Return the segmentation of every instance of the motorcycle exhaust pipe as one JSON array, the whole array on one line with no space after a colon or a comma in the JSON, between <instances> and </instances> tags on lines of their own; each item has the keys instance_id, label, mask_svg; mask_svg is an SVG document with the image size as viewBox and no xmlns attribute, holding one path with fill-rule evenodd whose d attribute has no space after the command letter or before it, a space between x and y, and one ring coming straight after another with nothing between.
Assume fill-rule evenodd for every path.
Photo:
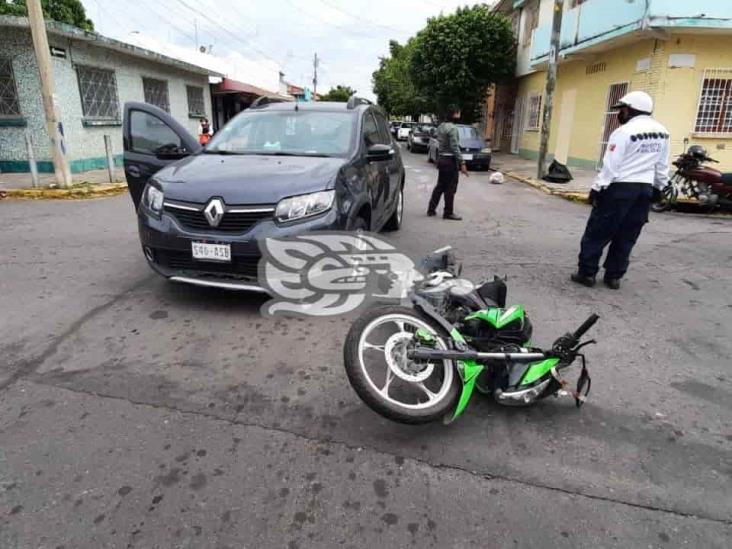
<instances>
[{"instance_id":1,"label":"motorcycle exhaust pipe","mask_svg":"<svg viewBox=\"0 0 732 549\"><path fill-rule=\"evenodd\" d=\"M534 387L516 391L509 392L498 389L494 392L494 398L498 403L513 406L525 406L531 404L541 396L552 379L547 379Z\"/></svg>"}]
</instances>

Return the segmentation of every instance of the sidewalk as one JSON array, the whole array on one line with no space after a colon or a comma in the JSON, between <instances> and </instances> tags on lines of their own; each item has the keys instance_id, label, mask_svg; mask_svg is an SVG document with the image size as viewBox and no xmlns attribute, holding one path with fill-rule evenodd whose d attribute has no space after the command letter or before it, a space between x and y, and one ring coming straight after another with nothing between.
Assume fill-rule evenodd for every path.
<instances>
[{"instance_id":1,"label":"sidewalk","mask_svg":"<svg viewBox=\"0 0 732 549\"><path fill-rule=\"evenodd\" d=\"M19 189L28 189L32 188L31 173L0 173L0 190ZM72 174L73 184L89 183L94 184L110 184L108 170L106 169L95 170L74 174ZM49 187L55 184L55 175L52 173L39 173L39 187ZM115 179L114 183L125 183L125 176L123 168L120 167L115 169Z\"/></svg>"},{"instance_id":2,"label":"sidewalk","mask_svg":"<svg viewBox=\"0 0 732 549\"><path fill-rule=\"evenodd\" d=\"M537 170L537 162L533 160L528 160L515 155L497 152L492 155L492 169L503 172L507 176L531 185L549 194L564 195L569 198L575 197L580 198L587 195L596 176L596 171L570 167L569 170L574 180L564 184L547 182L536 178Z\"/></svg>"}]
</instances>

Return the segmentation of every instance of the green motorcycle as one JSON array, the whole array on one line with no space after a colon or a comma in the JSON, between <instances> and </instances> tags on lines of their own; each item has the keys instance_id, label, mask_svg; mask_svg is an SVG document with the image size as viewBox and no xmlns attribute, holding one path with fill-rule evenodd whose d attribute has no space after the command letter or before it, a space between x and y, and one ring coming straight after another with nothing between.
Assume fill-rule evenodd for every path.
<instances>
[{"instance_id":1,"label":"green motorcycle","mask_svg":"<svg viewBox=\"0 0 732 549\"><path fill-rule=\"evenodd\" d=\"M590 390L591 381L581 349L595 340L580 342L581 338L599 319L594 313L575 332L559 337L548 351L531 347L532 325L522 306L505 307L506 283L497 277L476 287L466 279L461 279L451 249L441 249L422 260L427 276L413 287L408 297L411 306L382 305L367 310L354 323L349 331L344 348L345 367L350 383L359 396L371 409L390 420L411 424L427 423L441 419L450 424L464 412L475 389L492 397L502 405L525 406L551 395L567 395L574 398L577 407L581 406ZM580 358L581 369L575 385L561 375Z\"/></svg>"}]
</instances>

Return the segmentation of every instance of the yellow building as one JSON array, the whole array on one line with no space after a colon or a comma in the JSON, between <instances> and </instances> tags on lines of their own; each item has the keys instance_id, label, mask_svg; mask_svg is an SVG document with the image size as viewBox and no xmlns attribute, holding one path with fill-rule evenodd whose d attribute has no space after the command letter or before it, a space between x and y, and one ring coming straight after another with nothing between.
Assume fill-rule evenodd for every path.
<instances>
[{"instance_id":1,"label":"yellow building","mask_svg":"<svg viewBox=\"0 0 732 549\"><path fill-rule=\"evenodd\" d=\"M709 155L719 160L722 168L732 172L732 2L728 0L696 0L692 2L665 0L565 0L561 35L557 81L549 145L549 155L572 167L598 168L609 135L617 126L616 116L608 108L627 91L640 90L648 92L655 100L654 117L667 126L672 136L672 154L679 154L687 144L700 144L707 148ZM552 18L553 0L502 0L494 8L512 18L517 40L517 77L514 85L498 87L495 99L493 148L534 159L538 153Z\"/></svg>"}]
</instances>

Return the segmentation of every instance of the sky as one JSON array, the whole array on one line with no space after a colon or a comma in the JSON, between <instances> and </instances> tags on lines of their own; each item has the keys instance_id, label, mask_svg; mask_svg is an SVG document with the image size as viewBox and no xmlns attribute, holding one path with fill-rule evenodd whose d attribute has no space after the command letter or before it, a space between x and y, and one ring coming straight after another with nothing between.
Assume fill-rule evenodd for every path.
<instances>
[{"instance_id":1,"label":"sky","mask_svg":"<svg viewBox=\"0 0 732 549\"><path fill-rule=\"evenodd\" d=\"M363 97L374 99L370 75L378 67L379 57L387 55L389 39L403 42L425 26L428 17L451 13L459 6L475 4L477 0L287 0L82 0L89 18L93 20L98 33L151 49L226 73L229 77L277 92L279 71L285 72L285 80L297 85L312 87L314 53L318 53L318 92L324 92L338 84L351 86ZM210 55L197 52L196 45L210 47Z\"/></svg>"}]
</instances>

